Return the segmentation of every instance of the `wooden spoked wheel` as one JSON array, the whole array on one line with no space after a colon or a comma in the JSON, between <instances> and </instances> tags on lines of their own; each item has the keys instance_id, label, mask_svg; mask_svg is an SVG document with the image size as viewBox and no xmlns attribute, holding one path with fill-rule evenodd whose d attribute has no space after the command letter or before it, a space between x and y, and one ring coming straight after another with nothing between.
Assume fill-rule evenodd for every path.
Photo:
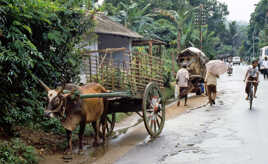
<instances>
[{"instance_id":1,"label":"wooden spoked wheel","mask_svg":"<svg viewBox=\"0 0 268 164\"><path fill-rule=\"evenodd\" d=\"M115 113L113 113L111 114L105 115L102 119L100 125L100 131L102 138L103 136L104 132L105 133L105 137L107 137L111 136L115 125L116 119ZM105 129L105 125L106 123L106 127Z\"/></svg>"},{"instance_id":2,"label":"wooden spoked wheel","mask_svg":"<svg viewBox=\"0 0 268 164\"><path fill-rule=\"evenodd\" d=\"M162 95L159 88L158 87L155 83L151 82L146 86L145 91L143 97L143 102L142 106L144 123L145 123L145 126L149 134L153 137L154 137L158 136L161 132L164 126L165 118L165 106Z\"/></svg>"}]
</instances>

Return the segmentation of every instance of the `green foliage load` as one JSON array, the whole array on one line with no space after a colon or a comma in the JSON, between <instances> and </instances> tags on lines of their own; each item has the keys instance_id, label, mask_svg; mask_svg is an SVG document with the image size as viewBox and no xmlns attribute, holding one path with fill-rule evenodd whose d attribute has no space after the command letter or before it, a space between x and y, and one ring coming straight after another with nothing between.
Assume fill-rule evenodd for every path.
<instances>
[{"instance_id":1,"label":"green foliage load","mask_svg":"<svg viewBox=\"0 0 268 164\"><path fill-rule=\"evenodd\" d=\"M140 47L131 52L122 52L122 55L128 60L120 60L113 58L112 52L109 56L103 55L99 55L103 57L100 58L100 64L88 66L94 69L85 71L87 75L88 82L97 82L103 85L107 89L115 91L131 91L134 95L138 92L144 92L145 86L151 82L156 82L159 86L163 86L163 81L164 61L161 57L161 54L155 49L153 49L153 56L150 56L146 51L144 47ZM90 55L88 63L94 63L96 60L96 58Z\"/></svg>"},{"instance_id":2,"label":"green foliage load","mask_svg":"<svg viewBox=\"0 0 268 164\"><path fill-rule=\"evenodd\" d=\"M29 0L5 0L0 2L0 87L0 126L5 127L5 131L14 125L28 123L32 123L34 126L45 121L43 117L43 110L45 93L36 80L36 76L42 80L53 89L63 78L66 81L75 80L79 70L80 57L75 52L74 45L78 43L80 39L80 35L86 31L90 30L94 25L93 21L81 10L71 8L67 5L67 1ZM50 129L51 123L45 123Z\"/></svg>"},{"instance_id":3,"label":"green foliage load","mask_svg":"<svg viewBox=\"0 0 268 164\"><path fill-rule=\"evenodd\" d=\"M0 164L7 164L5 163L12 164L37 164L38 162L37 154L32 146L27 146L17 138L16 139L12 139L11 142L5 141L1 143L0 144Z\"/></svg>"}]
</instances>

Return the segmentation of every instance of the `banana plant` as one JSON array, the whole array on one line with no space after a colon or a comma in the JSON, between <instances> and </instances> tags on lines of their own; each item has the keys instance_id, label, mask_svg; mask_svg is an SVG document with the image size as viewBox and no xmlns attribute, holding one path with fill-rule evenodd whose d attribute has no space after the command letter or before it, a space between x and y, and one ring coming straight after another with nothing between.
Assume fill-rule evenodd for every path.
<instances>
[{"instance_id":1,"label":"banana plant","mask_svg":"<svg viewBox=\"0 0 268 164\"><path fill-rule=\"evenodd\" d=\"M177 11L173 10L169 10L157 9L156 8L155 13L157 13L161 16L167 17L177 29L177 47L180 52L181 49L181 41L183 29L185 26L186 23L187 25L190 21L191 23L192 13L191 11L195 8L192 8L188 2L189 1L184 1L182 0L182 5L181 9Z\"/></svg>"},{"instance_id":2,"label":"banana plant","mask_svg":"<svg viewBox=\"0 0 268 164\"><path fill-rule=\"evenodd\" d=\"M205 27L204 29L203 27L202 36L203 34L202 41L203 47L202 51L211 59L213 59L216 54L217 54L216 50L216 46L220 43L220 39L217 37L215 37L215 32L211 32L207 30L207 27ZM195 42L196 44L200 43L200 38L198 37L195 38ZM195 35L197 36L199 35L199 31L195 31Z\"/></svg>"},{"instance_id":3,"label":"banana plant","mask_svg":"<svg viewBox=\"0 0 268 164\"><path fill-rule=\"evenodd\" d=\"M122 2L120 2L120 3L122 10L120 10L118 14L110 18L122 24L126 27L138 32L142 31L144 28L146 26L152 23L153 21L153 19L149 13L148 10L151 5L150 3L141 9L139 5L138 7L138 3L133 3L130 5L128 5Z\"/></svg>"}]
</instances>

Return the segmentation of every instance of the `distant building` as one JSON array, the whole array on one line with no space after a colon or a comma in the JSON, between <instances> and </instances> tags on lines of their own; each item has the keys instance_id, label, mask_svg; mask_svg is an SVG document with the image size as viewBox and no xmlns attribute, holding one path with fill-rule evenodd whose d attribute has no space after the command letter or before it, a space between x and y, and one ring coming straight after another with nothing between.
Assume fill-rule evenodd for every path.
<instances>
[{"instance_id":1,"label":"distant building","mask_svg":"<svg viewBox=\"0 0 268 164\"><path fill-rule=\"evenodd\" d=\"M218 59L222 60L226 62L229 61L227 62L231 61L232 63L232 57L234 57L230 54L220 54L216 56L216 59Z\"/></svg>"}]
</instances>

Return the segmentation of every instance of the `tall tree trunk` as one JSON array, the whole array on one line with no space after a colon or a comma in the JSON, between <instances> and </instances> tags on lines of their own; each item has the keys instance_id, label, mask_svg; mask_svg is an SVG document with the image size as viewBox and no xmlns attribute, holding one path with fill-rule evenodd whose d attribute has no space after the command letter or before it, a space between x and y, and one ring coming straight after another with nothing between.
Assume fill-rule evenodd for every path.
<instances>
[{"instance_id":1,"label":"tall tree trunk","mask_svg":"<svg viewBox=\"0 0 268 164\"><path fill-rule=\"evenodd\" d=\"M181 48L181 43L180 45L181 38L181 34L180 30L178 30L177 39L177 48L180 52Z\"/></svg>"}]
</instances>

